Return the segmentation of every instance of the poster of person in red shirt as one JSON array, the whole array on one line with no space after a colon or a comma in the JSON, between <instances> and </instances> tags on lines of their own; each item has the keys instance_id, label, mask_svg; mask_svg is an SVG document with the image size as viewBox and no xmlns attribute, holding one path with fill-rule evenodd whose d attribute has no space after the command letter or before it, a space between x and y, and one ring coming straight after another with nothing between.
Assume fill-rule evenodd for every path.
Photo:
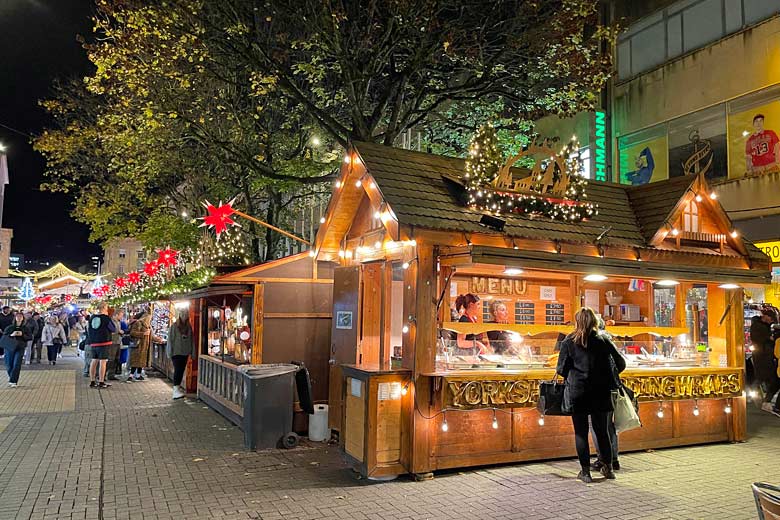
<instances>
[{"instance_id":1,"label":"poster of person in red shirt","mask_svg":"<svg viewBox=\"0 0 780 520\"><path fill-rule=\"evenodd\" d=\"M756 114L753 118L753 122L754 132L747 138L745 146L746 167L748 176L752 176L777 170L780 165L780 140L777 135L773 130L764 129L764 122L765 118L763 114Z\"/></svg>"}]
</instances>

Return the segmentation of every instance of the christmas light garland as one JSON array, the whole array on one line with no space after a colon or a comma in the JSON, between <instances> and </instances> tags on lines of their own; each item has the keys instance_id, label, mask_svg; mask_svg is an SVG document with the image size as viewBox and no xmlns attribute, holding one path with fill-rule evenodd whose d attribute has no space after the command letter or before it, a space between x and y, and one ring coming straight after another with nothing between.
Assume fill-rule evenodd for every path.
<instances>
[{"instance_id":1,"label":"christmas light garland","mask_svg":"<svg viewBox=\"0 0 780 520\"><path fill-rule=\"evenodd\" d=\"M555 196L544 192L547 179L539 172L528 186L527 193L520 193L495 188L491 183L495 180L504 162L503 156L500 151L495 129L490 125L483 125L478 130L471 142L462 180L468 194L468 206L495 214L510 213L533 216L538 215L561 221L576 222L595 216L598 212L597 206L589 202L584 202L587 197L586 188L588 183L587 179L578 173L582 171L582 161L579 155L579 145L574 138L558 153L541 162L538 172L545 171L550 167L557 169L554 182L558 184L565 175L567 182L562 196ZM564 164L565 172L550 163Z\"/></svg>"}]
</instances>

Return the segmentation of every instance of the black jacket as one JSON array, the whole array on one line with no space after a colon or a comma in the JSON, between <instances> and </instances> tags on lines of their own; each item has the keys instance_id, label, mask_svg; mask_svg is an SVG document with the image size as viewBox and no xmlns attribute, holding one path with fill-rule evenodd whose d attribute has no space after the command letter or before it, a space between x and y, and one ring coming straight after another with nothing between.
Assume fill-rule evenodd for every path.
<instances>
[{"instance_id":1,"label":"black jacket","mask_svg":"<svg viewBox=\"0 0 780 520\"><path fill-rule=\"evenodd\" d=\"M13 323L4 329L3 330L3 335L8 337L2 341L16 342L3 347L7 349L12 346L17 349L25 349L27 341L32 340L31 330L23 323L22 325L15 325ZM21 331L23 335L11 337L10 334L16 331Z\"/></svg>"},{"instance_id":2,"label":"black jacket","mask_svg":"<svg viewBox=\"0 0 780 520\"><path fill-rule=\"evenodd\" d=\"M586 348L575 344L571 335L562 342L556 371L566 379L563 406L564 411L571 413L584 413L613 411L611 392L619 387L619 374L627 367L624 359L610 340L593 331L588 339Z\"/></svg>"},{"instance_id":3,"label":"black jacket","mask_svg":"<svg viewBox=\"0 0 780 520\"><path fill-rule=\"evenodd\" d=\"M112 334L116 332L114 324L108 315L100 314L94 314L88 318L87 335L87 344L95 347L112 345L113 340Z\"/></svg>"},{"instance_id":4,"label":"black jacket","mask_svg":"<svg viewBox=\"0 0 780 520\"><path fill-rule=\"evenodd\" d=\"M14 319L14 313L12 312L6 315L0 312L0 330L5 331L5 329L13 323Z\"/></svg>"}]
</instances>

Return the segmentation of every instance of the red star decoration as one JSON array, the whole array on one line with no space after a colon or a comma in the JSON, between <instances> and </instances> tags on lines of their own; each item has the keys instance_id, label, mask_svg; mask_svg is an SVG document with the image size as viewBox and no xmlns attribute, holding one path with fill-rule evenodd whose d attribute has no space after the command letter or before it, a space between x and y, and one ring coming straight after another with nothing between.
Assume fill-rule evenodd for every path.
<instances>
[{"instance_id":1,"label":"red star decoration","mask_svg":"<svg viewBox=\"0 0 780 520\"><path fill-rule=\"evenodd\" d=\"M143 269L145 273L149 276L153 276L157 274L159 267L156 261L152 262L146 262Z\"/></svg>"},{"instance_id":2,"label":"red star decoration","mask_svg":"<svg viewBox=\"0 0 780 520\"><path fill-rule=\"evenodd\" d=\"M140 282L140 273L136 272L130 272L127 277L127 281L132 285L134 285Z\"/></svg>"},{"instance_id":3,"label":"red star decoration","mask_svg":"<svg viewBox=\"0 0 780 520\"><path fill-rule=\"evenodd\" d=\"M67 302L71 302L73 298L73 296L69 294L65 295L65 301Z\"/></svg>"},{"instance_id":4,"label":"red star decoration","mask_svg":"<svg viewBox=\"0 0 780 520\"><path fill-rule=\"evenodd\" d=\"M234 225L241 226L229 217L236 212L232 207L235 198L226 204L221 203L218 207L216 207L206 200L203 204L209 214L202 218L204 223L200 226L213 226L216 234L218 237L222 232L226 231L228 225Z\"/></svg>"},{"instance_id":5,"label":"red star decoration","mask_svg":"<svg viewBox=\"0 0 780 520\"><path fill-rule=\"evenodd\" d=\"M165 250L158 251L158 257L157 262L158 266L175 265L177 256L179 252L170 248L163 249Z\"/></svg>"},{"instance_id":6,"label":"red star decoration","mask_svg":"<svg viewBox=\"0 0 780 520\"><path fill-rule=\"evenodd\" d=\"M127 279L123 277L117 277L114 282L115 284L118 288L122 288L126 286L127 284Z\"/></svg>"},{"instance_id":7,"label":"red star decoration","mask_svg":"<svg viewBox=\"0 0 780 520\"><path fill-rule=\"evenodd\" d=\"M110 286L106 284L106 285L101 286L101 291L104 295L107 294L110 290Z\"/></svg>"}]
</instances>

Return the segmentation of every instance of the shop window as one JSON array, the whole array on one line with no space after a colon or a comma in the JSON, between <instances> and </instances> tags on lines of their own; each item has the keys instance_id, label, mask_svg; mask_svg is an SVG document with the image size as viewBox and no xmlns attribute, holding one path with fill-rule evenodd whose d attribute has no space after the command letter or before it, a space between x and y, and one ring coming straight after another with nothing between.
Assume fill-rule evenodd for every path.
<instances>
[{"instance_id":1,"label":"shop window","mask_svg":"<svg viewBox=\"0 0 780 520\"><path fill-rule=\"evenodd\" d=\"M252 339L252 322L251 317L252 297L245 297L231 296L226 298L224 305L207 307L206 323L208 339L208 354L237 363L247 363L251 361Z\"/></svg>"},{"instance_id":2,"label":"shop window","mask_svg":"<svg viewBox=\"0 0 780 520\"><path fill-rule=\"evenodd\" d=\"M727 157L726 118L725 105L721 104L707 109L701 110L673 120L668 123L669 167L669 177L673 177L704 172L707 179L718 179L727 176Z\"/></svg>"},{"instance_id":3,"label":"shop window","mask_svg":"<svg viewBox=\"0 0 780 520\"><path fill-rule=\"evenodd\" d=\"M687 232L700 232L700 225L698 204L692 200L685 207L683 211L683 230Z\"/></svg>"},{"instance_id":4,"label":"shop window","mask_svg":"<svg viewBox=\"0 0 780 520\"><path fill-rule=\"evenodd\" d=\"M661 327L670 327L674 326L674 320L676 304L676 287L657 287L653 289L654 307L654 321L656 326Z\"/></svg>"},{"instance_id":5,"label":"shop window","mask_svg":"<svg viewBox=\"0 0 780 520\"><path fill-rule=\"evenodd\" d=\"M660 180L668 179L669 173L668 151L666 125L662 124L648 129L624 136L619 137L618 142L619 158L618 162L619 168L619 176L621 184L641 185Z\"/></svg>"}]
</instances>

